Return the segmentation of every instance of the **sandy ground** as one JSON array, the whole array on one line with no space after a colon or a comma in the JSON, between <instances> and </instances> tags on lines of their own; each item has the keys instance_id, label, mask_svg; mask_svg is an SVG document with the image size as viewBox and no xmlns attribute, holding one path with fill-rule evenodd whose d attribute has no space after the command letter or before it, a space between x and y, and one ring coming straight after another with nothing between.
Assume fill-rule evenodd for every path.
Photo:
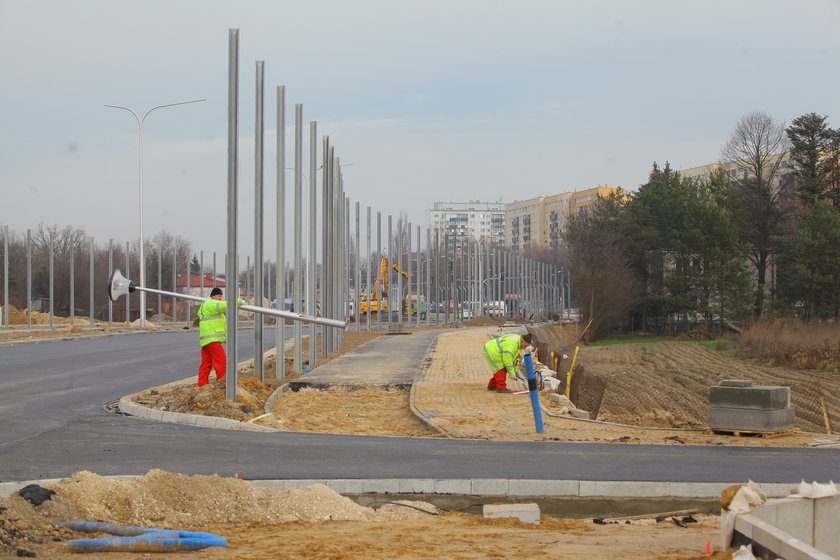
<instances>
[{"instance_id":1,"label":"sandy ground","mask_svg":"<svg viewBox=\"0 0 840 560\"><path fill-rule=\"evenodd\" d=\"M68 520L99 520L113 524L211 533L225 537L229 546L174 553L179 558L199 558L208 560L297 558L346 560L532 558L538 559L643 558L647 559L704 558L707 541L716 549L720 522L716 516L683 514L658 520L654 517L613 520L598 525L591 520L559 519L542 516L539 524L528 524L515 519L488 519L455 511L442 511L424 502L398 501L363 507L322 485L283 491L258 488L237 479L215 476L189 476L154 470L135 481L111 481L83 470L53 486L51 499L36 507L17 496L3 501L0 513L0 559L27 556L64 560L80 558L67 544L71 540L109 537L104 533L80 533L55 525ZM151 557L150 551L141 549L130 552L98 552L96 557L113 560L132 560ZM728 552L713 552L711 559L729 558Z\"/></svg>"},{"instance_id":2,"label":"sandy ground","mask_svg":"<svg viewBox=\"0 0 840 560\"><path fill-rule=\"evenodd\" d=\"M17 496L0 501L0 558L15 558L30 554L59 560L80 557L68 550L68 540L91 537L55 526L55 522L81 519L98 520L119 524L217 533L228 539L229 547L177 553L180 557L209 559L316 558L349 560L459 558L562 558L729 559L733 550L719 551L719 517L692 515L697 522L677 523L672 518L623 520L602 525L590 519L554 519L544 515L539 525L439 511L429 504L411 503L364 508L322 486L286 492L268 491L231 478L193 476L152 471L136 482L108 481L94 474L81 472L55 486L53 499L35 507ZM611 419L661 425L659 430L550 417L546 426L560 426L549 439L561 441L725 445L813 445L816 440L836 445L836 440L813 433L798 433L770 439L709 435L700 430L675 429L680 416L665 406L650 386L672 385L673 403L692 411L704 380L686 381L714 363L714 374L724 378L761 373L762 369L733 370L756 367L686 342L623 347L585 348L578 358L589 374L609 377L601 412ZM285 430L423 437L442 437L420 421L409 410L409 391L353 390L284 392L269 416L256 421ZM270 360L265 384L247 376L247 364L241 371L242 398L236 403L225 401L223 381L199 389L189 382L167 388L150 389L135 399L150 406L253 420L261 415L265 399L281 381L272 379ZM480 418L464 416L464 438L511 437L509 433L491 433ZM333 358L383 333L349 331ZM99 552L98 558L125 560L151 557L149 552ZM770 369L775 384L803 373ZM482 397L516 399L526 396L491 394L477 387ZM300 374L290 371L287 358L288 381ZM629 406L636 400L646 403L641 408ZM711 542L712 555L705 555L706 543Z\"/></svg>"}]
</instances>

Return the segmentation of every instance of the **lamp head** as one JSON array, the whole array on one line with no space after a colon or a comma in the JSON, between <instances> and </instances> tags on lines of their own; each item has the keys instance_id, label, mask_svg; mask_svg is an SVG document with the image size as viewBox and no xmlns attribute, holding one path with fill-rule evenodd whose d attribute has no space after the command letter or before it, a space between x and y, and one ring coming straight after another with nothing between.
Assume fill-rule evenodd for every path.
<instances>
[{"instance_id":1,"label":"lamp head","mask_svg":"<svg viewBox=\"0 0 840 560\"><path fill-rule=\"evenodd\" d=\"M121 296L135 291L136 288L136 284L124 277L119 269L115 269L110 276L108 283L109 296L112 302L117 300Z\"/></svg>"}]
</instances>

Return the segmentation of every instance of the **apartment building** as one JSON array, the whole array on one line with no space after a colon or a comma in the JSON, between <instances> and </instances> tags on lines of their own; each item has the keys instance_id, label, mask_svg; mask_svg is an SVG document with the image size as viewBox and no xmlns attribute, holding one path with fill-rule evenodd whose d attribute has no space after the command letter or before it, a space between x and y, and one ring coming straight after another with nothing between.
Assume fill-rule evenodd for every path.
<instances>
[{"instance_id":1,"label":"apartment building","mask_svg":"<svg viewBox=\"0 0 840 560\"><path fill-rule=\"evenodd\" d=\"M581 191L534 198L507 204L505 208L505 245L515 250L521 250L529 247L538 248L556 248L560 246L560 235L570 215L584 213L598 198L607 196L611 193L617 191L620 187L596 187Z\"/></svg>"},{"instance_id":2,"label":"apartment building","mask_svg":"<svg viewBox=\"0 0 840 560\"><path fill-rule=\"evenodd\" d=\"M441 242L445 240L450 249L457 250L465 247L470 239L478 240L484 237L489 238L494 244L505 245L505 202L483 202L476 200L466 202L435 202L430 212L430 226L433 237L436 231Z\"/></svg>"}]
</instances>

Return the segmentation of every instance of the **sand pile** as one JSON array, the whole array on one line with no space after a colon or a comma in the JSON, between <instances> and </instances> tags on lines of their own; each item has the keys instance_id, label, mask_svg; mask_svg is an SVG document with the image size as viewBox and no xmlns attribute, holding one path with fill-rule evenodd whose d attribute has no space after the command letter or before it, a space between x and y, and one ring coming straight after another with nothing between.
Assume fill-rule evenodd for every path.
<instances>
[{"instance_id":1,"label":"sand pile","mask_svg":"<svg viewBox=\"0 0 840 560\"><path fill-rule=\"evenodd\" d=\"M56 493L51 500L35 508L45 517L53 521L64 520L69 516L82 520L103 520L110 523L156 527L199 527L223 524L243 524L303 521L344 520L364 521L382 519L420 518L429 515L415 508L431 513L439 513L435 507L425 502L408 502L413 508L394 506L377 511L360 505L321 484L281 491L256 487L238 478L215 475L186 475L154 469L136 480L110 480L88 471L80 471L50 487Z\"/></svg>"}]
</instances>

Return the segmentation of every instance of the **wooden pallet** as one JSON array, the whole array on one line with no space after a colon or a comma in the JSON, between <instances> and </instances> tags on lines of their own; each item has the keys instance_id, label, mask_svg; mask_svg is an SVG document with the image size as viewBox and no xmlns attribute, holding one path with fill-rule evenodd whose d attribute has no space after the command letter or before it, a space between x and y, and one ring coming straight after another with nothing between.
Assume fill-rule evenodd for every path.
<instances>
[{"instance_id":1,"label":"wooden pallet","mask_svg":"<svg viewBox=\"0 0 840 560\"><path fill-rule=\"evenodd\" d=\"M744 430L734 430L710 429L706 431L708 435L730 435L736 437L755 437L770 438L781 437L794 434L796 430L794 429L788 429L771 432L754 431Z\"/></svg>"}]
</instances>

